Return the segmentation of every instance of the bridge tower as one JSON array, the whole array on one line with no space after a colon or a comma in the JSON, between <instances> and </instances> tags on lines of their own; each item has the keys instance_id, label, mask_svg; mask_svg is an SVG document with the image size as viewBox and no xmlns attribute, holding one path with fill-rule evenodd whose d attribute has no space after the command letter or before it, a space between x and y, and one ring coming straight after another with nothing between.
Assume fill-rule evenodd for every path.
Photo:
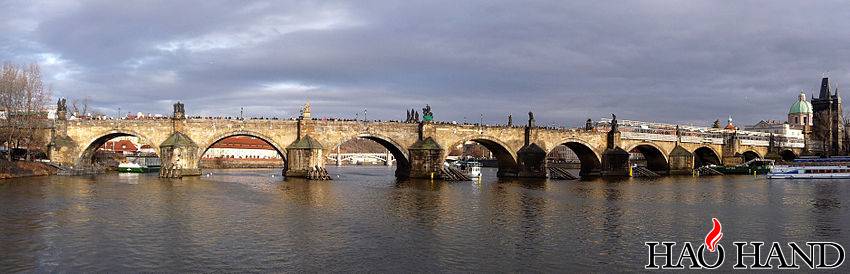
<instances>
[{"instance_id":1,"label":"bridge tower","mask_svg":"<svg viewBox=\"0 0 850 274\"><path fill-rule=\"evenodd\" d=\"M172 125L172 133L160 146L160 152L161 164L160 177L169 178L179 178L183 176L195 176L200 175L198 147L184 132L185 131L186 117L183 103L178 102L173 105L173 115L171 119Z\"/></svg>"},{"instance_id":2,"label":"bridge tower","mask_svg":"<svg viewBox=\"0 0 850 274\"><path fill-rule=\"evenodd\" d=\"M602 168L601 175L605 177L627 177L631 176L630 171L630 154L619 146L621 134L618 129L618 123L615 115L612 114L613 118L611 122L611 128L607 134L606 145L606 149L603 153L602 158Z\"/></svg>"}]
</instances>

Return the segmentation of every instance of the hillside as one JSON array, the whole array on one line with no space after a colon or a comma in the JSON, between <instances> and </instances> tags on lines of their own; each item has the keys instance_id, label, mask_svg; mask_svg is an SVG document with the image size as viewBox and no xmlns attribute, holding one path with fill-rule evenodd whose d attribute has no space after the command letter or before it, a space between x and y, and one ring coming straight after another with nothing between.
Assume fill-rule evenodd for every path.
<instances>
[{"instance_id":1,"label":"hillside","mask_svg":"<svg viewBox=\"0 0 850 274\"><path fill-rule=\"evenodd\" d=\"M383 146L374 141L366 139L359 138L355 138L344 143L340 146L340 153L383 153L387 151Z\"/></svg>"}]
</instances>

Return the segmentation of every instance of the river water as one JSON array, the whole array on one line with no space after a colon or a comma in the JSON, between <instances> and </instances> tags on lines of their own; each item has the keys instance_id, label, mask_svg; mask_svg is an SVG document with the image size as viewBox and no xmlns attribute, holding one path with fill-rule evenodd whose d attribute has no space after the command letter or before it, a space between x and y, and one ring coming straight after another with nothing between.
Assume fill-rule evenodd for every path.
<instances>
[{"instance_id":1,"label":"river water","mask_svg":"<svg viewBox=\"0 0 850 274\"><path fill-rule=\"evenodd\" d=\"M731 249L733 241L835 241L848 247L850 184L846 181L771 181L755 176L707 177L669 177L656 180L590 181L496 180L494 169L484 169L484 178L478 182L396 181L389 167L330 167L330 173L340 175L332 181L284 180L275 169L231 170L211 170L209 176L179 179L160 179L154 174L110 174L81 177L41 177L0 181L0 273L23 271L52 272L60 271L247 272L278 271L305 272L351 271L406 272L450 272L467 271L512 272L615 271L642 270L646 260L645 241L668 241L702 243L714 216L722 222L724 235L720 243Z\"/></svg>"}]
</instances>

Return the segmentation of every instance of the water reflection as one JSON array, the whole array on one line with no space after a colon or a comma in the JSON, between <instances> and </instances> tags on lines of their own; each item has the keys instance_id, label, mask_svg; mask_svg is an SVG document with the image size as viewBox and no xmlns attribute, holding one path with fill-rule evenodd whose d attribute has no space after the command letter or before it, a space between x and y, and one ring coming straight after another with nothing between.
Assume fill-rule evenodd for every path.
<instances>
[{"instance_id":1,"label":"water reflection","mask_svg":"<svg viewBox=\"0 0 850 274\"><path fill-rule=\"evenodd\" d=\"M750 176L705 178L678 177L655 180L587 181L556 181L495 178L495 170L485 168L482 180L475 182L440 182L428 180L395 180L392 168L331 167L331 174L341 174L336 180L319 182L279 177L280 170L213 170L209 176L169 180L150 175L125 175L111 174L89 177L48 177L3 181L0 185L0 232L0 272L112 271L229 272L260 271L327 272L456 272L467 271L506 272L533 271L538 272L640 270L644 259L644 240L698 241L705 236L711 216L723 220L725 240L778 241L832 240L847 245L847 236L841 231L850 221L842 205L848 200L846 183L824 181L769 181Z\"/></svg>"}]
</instances>

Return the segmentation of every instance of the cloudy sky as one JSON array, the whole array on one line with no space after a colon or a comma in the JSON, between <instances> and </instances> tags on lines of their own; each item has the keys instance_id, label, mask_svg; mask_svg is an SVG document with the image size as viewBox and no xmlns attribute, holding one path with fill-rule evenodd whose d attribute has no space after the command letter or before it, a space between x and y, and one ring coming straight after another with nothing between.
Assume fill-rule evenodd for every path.
<instances>
[{"instance_id":1,"label":"cloudy sky","mask_svg":"<svg viewBox=\"0 0 850 274\"><path fill-rule=\"evenodd\" d=\"M477 121L482 112L487 123L504 123L509 112L520 120L530 110L542 124L579 125L588 117L596 119L616 112L621 119L703 124L731 116L740 123L752 123L761 119L783 119L800 90L815 92L824 73L850 90L850 5L844 1L444 1L152 1L66 1L0 0L0 60L22 63L40 63L57 97L90 98L94 107L108 114L131 111L170 113L170 103L183 100L190 115L238 115L241 106L248 115L290 117L309 98L315 116L351 117L367 108L370 119L404 119L405 110L431 104L437 120Z\"/></svg>"}]
</instances>

